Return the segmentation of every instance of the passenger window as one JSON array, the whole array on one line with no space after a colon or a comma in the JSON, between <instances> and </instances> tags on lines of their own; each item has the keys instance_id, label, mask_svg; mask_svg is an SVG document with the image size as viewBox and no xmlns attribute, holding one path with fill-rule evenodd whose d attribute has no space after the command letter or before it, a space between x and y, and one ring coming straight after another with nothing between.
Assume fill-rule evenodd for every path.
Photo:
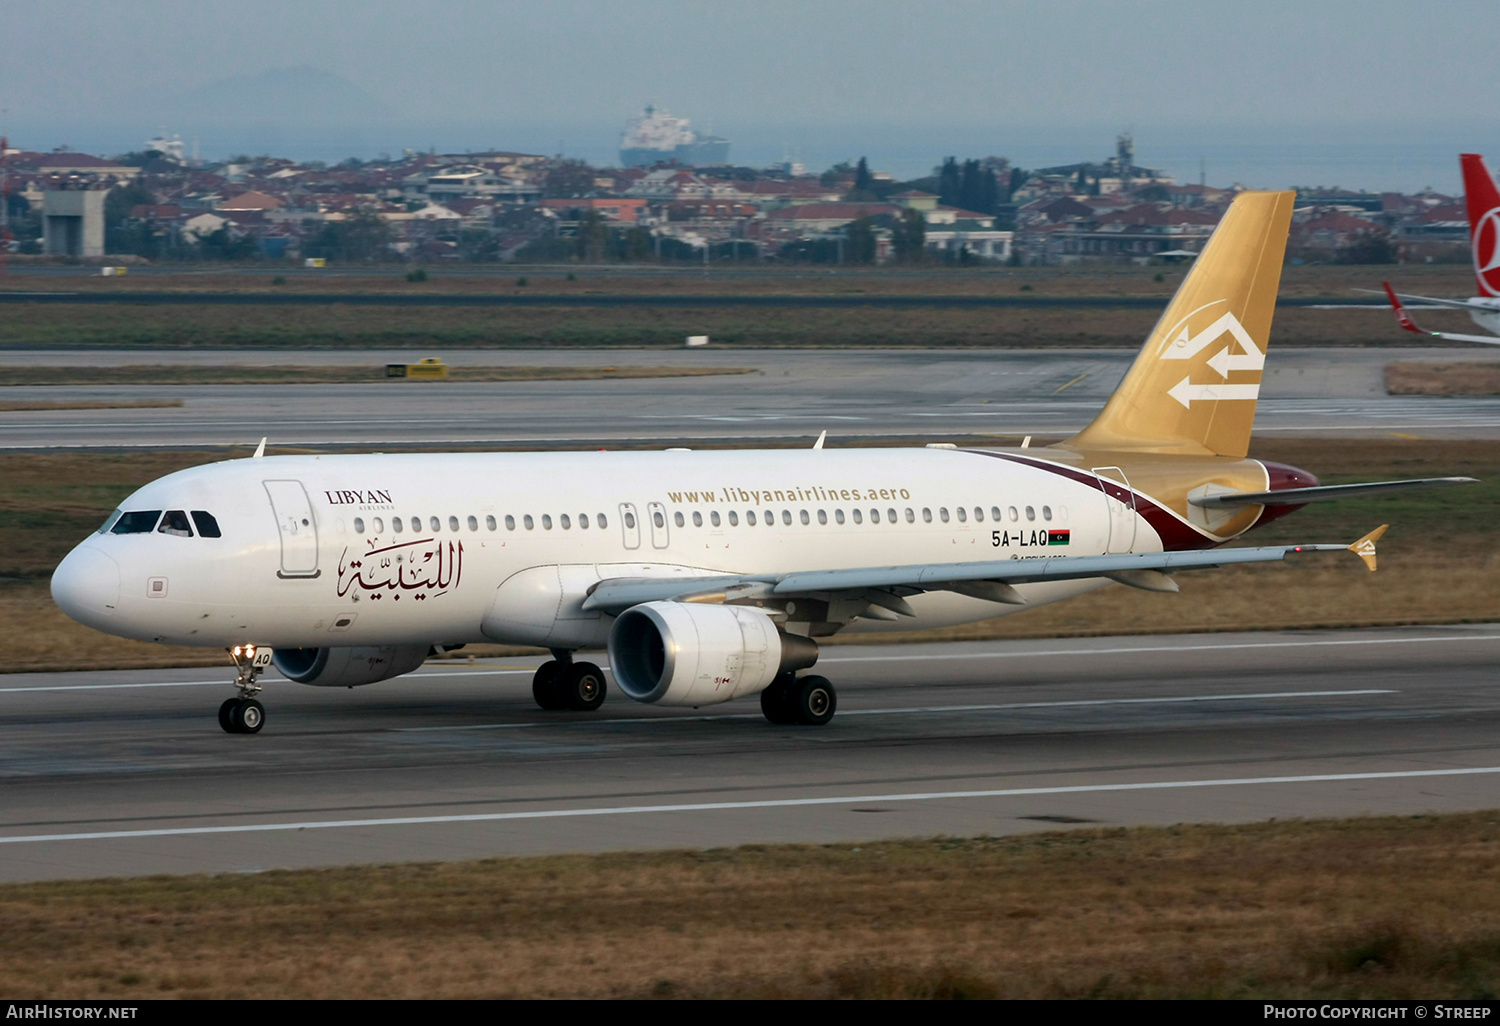
<instances>
[{"instance_id":1,"label":"passenger window","mask_svg":"<svg viewBox=\"0 0 1500 1026\"><path fill-rule=\"evenodd\" d=\"M992 521L999 522L1002 520L1002 514L999 507L992 507L990 512Z\"/></svg>"},{"instance_id":2,"label":"passenger window","mask_svg":"<svg viewBox=\"0 0 1500 1026\"><path fill-rule=\"evenodd\" d=\"M819 525L825 525L828 523L828 518L825 510L820 509L817 514Z\"/></svg>"},{"instance_id":3,"label":"passenger window","mask_svg":"<svg viewBox=\"0 0 1500 1026\"><path fill-rule=\"evenodd\" d=\"M375 534L379 534L384 532L384 524L382 518L377 517L373 519L373 526Z\"/></svg>"},{"instance_id":4,"label":"passenger window","mask_svg":"<svg viewBox=\"0 0 1500 1026\"><path fill-rule=\"evenodd\" d=\"M905 518L907 523L915 523L915 514L913 508L905 508Z\"/></svg>"},{"instance_id":5,"label":"passenger window","mask_svg":"<svg viewBox=\"0 0 1500 1026\"><path fill-rule=\"evenodd\" d=\"M984 518L984 512L982 507L974 507L974 518L976 522L983 522Z\"/></svg>"},{"instance_id":6,"label":"passenger window","mask_svg":"<svg viewBox=\"0 0 1500 1026\"><path fill-rule=\"evenodd\" d=\"M431 532L436 533L441 530L441 522L439 518L433 515L429 520L429 528ZM457 526L455 520L453 527L455 530Z\"/></svg>"},{"instance_id":7,"label":"passenger window","mask_svg":"<svg viewBox=\"0 0 1500 1026\"><path fill-rule=\"evenodd\" d=\"M636 519L634 513L627 511L624 515L624 519L625 527L629 529L634 529L636 526Z\"/></svg>"},{"instance_id":8,"label":"passenger window","mask_svg":"<svg viewBox=\"0 0 1500 1026\"><path fill-rule=\"evenodd\" d=\"M728 516L729 526L738 526L739 520L738 515L736 511L729 511Z\"/></svg>"},{"instance_id":9,"label":"passenger window","mask_svg":"<svg viewBox=\"0 0 1500 1026\"><path fill-rule=\"evenodd\" d=\"M603 513L599 513L596 517L598 527L601 529L607 528L607 521L606 517Z\"/></svg>"},{"instance_id":10,"label":"passenger window","mask_svg":"<svg viewBox=\"0 0 1500 1026\"><path fill-rule=\"evenodd\" d=\"M190 513L198 535L205 538L221 538L221 531L215 517L206 511L196 510ZM356 530L363 531L362 525Z\"/></svg>"},{"instance_id":11,"label":"passenger window","mask_svg":"<svg viewBox=\"0 0 1500 1026\"><path fill-rule=\"evenodd\" d=\"M810 524L810 516L807 510L804 509L799 511L799 519L801 524L805 526Z\"/></svg>"},{"instance_id":12,"label":"passenger window","mask_svg":"<svg viewBox=\"0 0 1500 1026\"><path fill-rule=\"evenodd\" d=\"M674 512L673 518L675 525L680 528L685 526L685 522L683 514L680 511Z\"/></svg>"},{"instance_id":13,"label":"passenger window","mask_svg":"<svg viewBox=\"0 0 1500 1026\"><path fill-rule=\"evenodd\" d=\"M1033 522L1036 518L1036 512L1033 506L1025 506L1026 519Z\"/></svg>"},{"instance_id":14,"label":"passenger window","mask_svg":"<svg viewBox=\"0 0 1500 1026\"><path fill-rule=\"evenodd\" d=\"M923 520L926 523L931 523L933 519L931 508L924 508L922 512Z\"/></svg>"},{"instance_id":15,"label":"passenger window","mask_svg":"<svg viewBox=\"0 0 1500 1026\"><path fill-rule=\"evenodd\" d=\"M872 524L876 524L880 523L881 519L879 510L873 508L869 511L870 521Z\"/></svg>"},{"instance_id":16,"label":"passenger window","mask_svg":"<svg viewBox=\"0 0 1500 1026\"><path fill-rule=\"evenodd\" d=\"M578 518L579 525L581 529L588 529L590 525L589 522L589 516L586 514L580 514Z\"/></svg>"},{"instance_id":17,"label":"passenger window","mask_svg":"<svg viewBox=\"0 0 1500 1026\"><path fill-rule=\"evenodd\" d=\"M411 527L414 532L421 533L422 527L421 518L413 516L411 520Z\"/></svg>"},{"instance_id":18,"label":"passenger window","mask_svg":"<svg viewBox=\"0 0 1500 1026\"><path fill-rule=\"evenodd\" d=\"M757 522L755 511L751 510L746 512L746 522L747 526L756 526Z\"/></svg>"},{"instance_id":19,"label":"passenger window","mask_svg":"<svg viewBox=\"0 0 1500 1026\"><path fill-rule=\"evenodd\" d=\"M720 514L716 511L711 511L710 516L710 520L711 526L716 527L721 526L721 519Z\"/></svg>"},{"instance_id":20,"label":"passenger window","mask_svg":"<svg viewBox=\"0 0 1500 1026\"><path fill-rule=\"evenodd\" d=\"M458 532L460 528L459 519L455 516L450 516L448 519L450 531Z\"/></svg>"},{"instance_id":21,"label":"passenger window","mask_svg":"<svg viewBox=\"0 0 1500 1026\"><path fill-rule=\"evenodd\" d=\"M399 534L404 530L404 520L400 517L393 517L391 523L393 532Z\"/></svg>"},{"instance_id":22,"label":"passenger window","mask_svg":"<svg viewBox=\"0 0 1500 1026\"><path fill-rule=\"evenodd\" d=\"M1017 508L1013 506L1008 507L1008 514L1010 521L1014 522L1019 519Z\"/></svg>"},{"instance_id":23,"label":"passenger window","mask_svg":"<svg viewBox=\"0 0 1500 1026\"><path fill-rule=\"evenodd\" d=\"M563 513L560 517L560 526L565 530L571 529L571 521L569 515Z\"/></svg>"},{"instance_id":24,"label":"passenger window","mask_svg":"<svg viewBox=\"0 0 1500 1026\"><path fill-rule=\"evenodd\" d=\"M967 513L964 507L955 508L958 521L962 523L967 522Z\"/></svg>"},{"instance_id":25,"label":"passenger window","mask_svg":"<svg viewBox=\"0 0 1500 1026\"><path fill-rule=\"evenodd\" d=\"M653 522L655 527L660 528L665 527L665 519L661 511L653 511Z\"/></svg>"},{"instance_id":26,"label":"passenger window","mask_svg":"<svg viewBox=\"0 0 1500 1026\"><path fill-rule=\"evenodd\" d=\"M186 512L179 510L165 512L157 532L180 537L192 537L192 532Z\"/></svg>"},{"instance_id":27,"label":"passenger window","mask_svg":"<svg viewBox=\"0 0 1500 1026\"><path fill-rule=\"evenodd\" d=\"M116 508L106 520L97 533L102 534L109 533L112 528L122 515L122 510Z\"/></svg>"},{"instance_id":28,"label":"passenger window","mask_svg":"<svg viewBox=\"0 0 1500 1026\"><path fill-rule=\"evenodd\" d=\"M353 523L355 532L361 534L365 532L365 523L361 517L355 517Z\"/></svg>"},{"instance_id":29,"label":"passenger window","mask_svg":"<svg viewBox=\"0 0 1500 1026\"><path fill-rule=\"evenodd\" d=\"M552 519L549 514L544 514L541 518L542 525L545 530L551 530L553 526Z\"/></svg>"},{"instance_id":30,"label":"passenger window","mask_svg":"<svg viewBox=\"0 0 1500 1026\"><path fill-rule=\"evenodd\" d=\"M703 519L701 513L695 510L692 516L694 526L699 527L703 526Z\"/></svg>"},{"instance_id":31,"label":"passenger window","mask_svg":"<svg viewBox=\"0 0 1500 1026\"><path fill-rule=\"evenodd\" d=\"M1042 516L1045 521L1052 521L1052 511L1050 506L1044 505L1042 508Z\"/></svg>"},{"instance_id":32,"label":"passenger window","mask_svg":"<svg viewBox=\"0 0 1500 1026\"><path fill-rule=\"evenodd\" d=\"M523 515L523 524L526 530L530 531L534 529L534 522L533 517L529 514Z\"/></svg>"},{"instance_id":33,"label":"passenger window","mask_svg":"<svg viewBox=\"0 0 1500 1026\"><path fill-rule=\"evenodd\" d=\"M160 510L126 512L120 516L110 533L119 535L145 533L150 533L155 527L162 514Z\"/></svg>"},{"instance_id":34,"label":"passenger window","mask_svg":"<svg viewBox=\"0 0 1500 1026\"><path fill-rule=\"evenodd\" d=\"M939 518L944 523L948 523L950 518L948 509L942 506L939 510Z\"/></svg>"},{"instance_id":35,"label":"passenger window","mask_svg":"<svg viewBox=\"0 0 1500 1026\"><path fill-rule=\"evenodd\" d=\"M893 508L887 510L887 519L889 523L893 524L897 523L897 511Z\"/></svg>"},{"instance_id":36,"label":"passenger window","mask_svg":"<svg viewBox=\"0 0 1500 1026\"><path fill-rule=\"evenodd\" d=\"M467 517L467 526L471 532L477 532L479 528L478 521L475 516L471 515ZM494 529L493 516L490 519L490 530Z\"/></svg>"},{"instance_id":37,"label":"passenger window","mask_svg":"<svg viewBox=\"0 0 1500 1026\"><path fill-rule=\"evenodd\" d=\"M845 523L845 515L842 509L835 509L835 520L836 524L841 525Z\"/></svg>"},{"instance_id":38,"label":"passenger window","mask_svg":"<svg viewBox=\"0 0 1500 1026\"><path fill-rule=\"evenodd\" d=\"M851 511L853 523L857 525L863 523L862 515L860 510L856 508Z\"/></svg>"}]
</instances>

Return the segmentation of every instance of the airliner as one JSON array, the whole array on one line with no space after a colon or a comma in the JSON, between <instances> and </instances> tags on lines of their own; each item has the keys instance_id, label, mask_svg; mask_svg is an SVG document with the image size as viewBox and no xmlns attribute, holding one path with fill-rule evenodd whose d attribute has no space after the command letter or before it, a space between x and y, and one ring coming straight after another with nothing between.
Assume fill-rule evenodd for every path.
<instances>
[{"instance_id":1,"label":"airliner","mask_svg":"<svg viewBox=\"0 0 1500 1026\"><path fill-rule=\"evenodd\" d=\"M821 640L836 633L941 627L1018 612L1113 585L1173 593L1177 571L1283 559L1295 553L1350 549L1374 571L1377 530L1354 542L1221 548L1222 544L1310 502L1469 479L1451 478L1323 486L1307 470L1246 457L1292 209L1292 192L1239 195L1115 391L1092 424L1065 442L1038 448L833 448L782 450L263 456L224 461L170 474L136 491L58 565L50 585L57 605L82 624L122 637L176 645L224 647L237 671L236 693L220 707L220 724L229 733L257 733L265 722L260 679L270 665L291 682L349 688L409 674L434 653L483 642L542 647L553 653L533 678L533 698L543 709L585 712L599 708L608 687L602 668L574 653L606 648L615 688L637 702L698 708L758 694L764 717L776 724L825 725L838 706L835 685L812 670Z\"/></svg>"},{"instance_id":2,"label":"airliner","mask_svg":"<svg viewBox=\"0 0 1500 1026\"><path fill-rule=\"evenodd\" d=\"M1480 154L1460 154L1460 160L1464 181L1470 232L1470 244L1478 296L1460 300L1397 294L1388 282L1382 283L1399 325L1405 331L1445 340L1500 345L1500 309L1500 193ZM1492 334L1484 336L1427 331L1418 327L1401 300L1466 310L1476 324Z\"/></svg>"}]
</instances>

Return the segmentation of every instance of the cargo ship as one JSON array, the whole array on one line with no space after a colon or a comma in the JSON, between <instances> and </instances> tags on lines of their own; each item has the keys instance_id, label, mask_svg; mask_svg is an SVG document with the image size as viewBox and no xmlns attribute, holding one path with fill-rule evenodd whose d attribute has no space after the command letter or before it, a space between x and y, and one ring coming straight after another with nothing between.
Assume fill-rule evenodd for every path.
<instances>
[{"instance_id":1,"label":"cargo ship","mask_svg":"<svg viewBox=\"0 0 1500 1026\"><path fill-rule=\"evenodd\" d=\"M686 165L722 164L728 162L729 140L715 136L701 136L690 128L690 121L648 104L642 117L631 119L621 137L620 160L623 167L649 167L660 162L673 161Z\"/></svg>"}]
</instances>

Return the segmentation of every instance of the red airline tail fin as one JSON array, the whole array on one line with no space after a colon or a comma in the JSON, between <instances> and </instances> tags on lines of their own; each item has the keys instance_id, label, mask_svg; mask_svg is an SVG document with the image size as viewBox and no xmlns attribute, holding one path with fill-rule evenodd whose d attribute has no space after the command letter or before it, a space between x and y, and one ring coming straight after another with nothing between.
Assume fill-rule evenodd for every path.
<instances>
[{"instance_id":1,"label":"red airline tail fin","mask_svg":"<svg viewBox=\"0 0 1500 1026\"><path fill-rule=\"evenodd\" d=\"M1460 158L1465 190L1471 240L1471 246L1479 295L1490 297L1500 296L1500 193L1480 154L1461 154Z\"/></svg>"},{"instance_id":2,"label":"red airline tail fin","mask_svg":"<svg viewBox=\"0 0 1500 1026\"><path fill-rule=\"evenodd\" d=\"M1383 286L1389 298L1396 318L1401 327L1406 331L1422 334L1427 333L1418 328L1391 287L1388 282L1382 282Z\"/></svg>"}]
</instances>

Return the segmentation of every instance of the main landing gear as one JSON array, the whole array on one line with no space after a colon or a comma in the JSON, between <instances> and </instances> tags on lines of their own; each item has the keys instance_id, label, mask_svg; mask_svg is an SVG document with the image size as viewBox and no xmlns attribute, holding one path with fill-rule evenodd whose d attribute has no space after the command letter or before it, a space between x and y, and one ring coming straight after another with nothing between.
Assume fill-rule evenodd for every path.
<instances>
[{"instance_id":1,"label":"main landing gear","mask_svg":"<svg viewBox=\"0 0 1500 1026\"><path fill-rule=\"evenodd\" d=\"M605 700L607 688L603 671L596 664L572 661L572 652L564 650L553 650L555 658L542 664L535 673L533 681L533 696L538 706L545 710L595 711Z\"/></svg>"},{"instance_id":2,"label":"main landing gear","mask_svg":"<svg viewBox=\"0 0 1500 1026\"><path fill-rule=\"evenodd\" d=\"M273 650L252 645L242 645L228 650L239 673L234 685L240 693L237 697L226 700L219 708L219 722L222 729L229 733L256 734L263 728L265 717L264 707L254 697L261 689L258 678L271 663Z\"/></svg>"},{"instance_id":3,"label":"main landing gear","mask_svg":"<svg viewBox=\"0 0 1500 1026\"><path fill-rule=\"evenodd\" d=\"M789 725L798 724L819 726L827 723L835 714L837 703L836 690L828 679L819 675L796 676L789 672L780 675L760 693L762 713L772 724Z\"/></svg>"}]
</instances>

